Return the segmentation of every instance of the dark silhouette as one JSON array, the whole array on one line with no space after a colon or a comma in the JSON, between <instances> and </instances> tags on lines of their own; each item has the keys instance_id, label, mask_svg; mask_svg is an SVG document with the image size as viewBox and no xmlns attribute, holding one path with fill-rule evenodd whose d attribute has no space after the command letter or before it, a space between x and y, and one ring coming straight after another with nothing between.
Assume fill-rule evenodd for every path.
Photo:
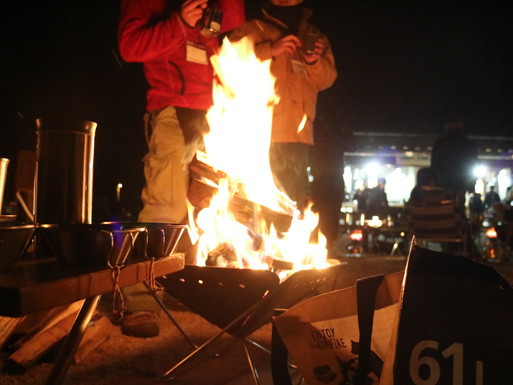
<instances>
[{"instance_id":1,"label":"dark silhouette","mask_svg":"<svg viewBox=\"0 0 513 385\"><path fill-rule=\"evenodd\" d=\"M473 168L477 161L478 152L475 143L464 134L463 129L463 122L461 118L457 116L451 116L446 122L445 127L446 135L437 139L434 144L431 157L431 165L434 169L437 175L440 186L445 189L453 192L458 204L462 208L465 203L465 193L474 191L475 179L473 175Z\"/></svg>"},{"instance_id":2,"label":"dark silhouette","mask_svg":"<svg viewBox=\"0 0 513 385\"><path fill-rule=\"evenodd\" d=\"M365 214L366 218L372 218L373 216L377 216L384 219L388 213L388 204L387 195L385 191L386 179L384 178L379 178L377 186L365 190L366 197L365 210Z\"/></svg>"},{"instance_id":3,"label":"dark silhouette","mask_svg":"<svg viewBox=\"0 0 513 385\"><path fill-rule=\"evenodd\" d=\"M469 201L469 210L472 216L478 215L482 215L483 214L485 210L485 206L482 200L481 195L481 194L476 192L474 193L473 193Z\"/></svg>"},{"instance_id":4,"label":"dark silhouette","mask_svg":"<svg viewBox=\"0 0 513 385\"><path fill-rule=\"evenodd\" d=\"M477 232L481 229L484 216L485 206L482 200L480 193L475 192L471 196L469 202L470 221L471 229L473 235L477 235Z\"/></svg>"},{"instance_id":5,"label":"dark silhouette","mask_svg":"<svg viewBox=\"0 0 513 385\"><path fill-rule=\"evenodd\" d=\"M484 203L485 209L488 209L492 207L496 203L500 203L501 201L499 194L495 191L495 185L494 187L493 185L489 187L489 191L485 194Z\"/></svg>"},{"instance_id":6,"label":"dark silhouette","mask_svg":"<svg viewBox=\"0 0 513 385\"><path fill-rule=\"evenodd\" d=\"M312 210L319 214L319 228L326 238L327 242L326 249L330 252L337 237L340 225L339 221L341 205L344 199L345 192L345 188L343 176L344 166L344 152L350 149L352 145L352 136L350 132L336 130L321 115L315 125L315 143L310 152L309 161L313 178L311 185L311 196L314 204Z\"/></svg>"},{"instance_id":7,"label":"dark silhouette","mask_svg":"<svg viewBox=\"0 0 513 385\"><path fill-rule=\"evenodd\" d=\"M357 189L353 196L353 201L354 199L357 203L357 211L364 214L366 207L367 196L366 192L367 188L363 187L358 189Z\"/></svg>"},{"instance_id":8,"label":"dark silhouette","mask_svg":"<svg viewBox=\"0 0 513 385\"><path fill-rule=\"evenodd\" d=\"M505 204L510 205L513 200L513 186L509 186L506 191L506 195L504 201Z\"/></svg>"},{"instance_id":9,"label":"dark silhouette","mask_svg":"<svg viewBox=\"0 0 513 385\"><path fill-rule=\"evenodd\" d=\"M408 203L415 205L428 205L439 204L443 201L453 199L453 195L439 186L437 176L435 170L430 167L418 169L417 176L417 181L416 186L412 189Z\"/></svg>"}]
</instances>

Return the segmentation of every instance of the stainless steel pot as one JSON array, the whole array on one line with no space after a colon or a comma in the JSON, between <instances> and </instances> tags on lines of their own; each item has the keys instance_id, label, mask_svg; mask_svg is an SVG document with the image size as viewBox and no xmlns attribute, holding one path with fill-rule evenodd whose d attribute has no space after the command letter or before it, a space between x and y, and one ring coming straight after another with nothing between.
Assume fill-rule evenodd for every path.
<instances>
[{"instance_id":1,"label":"stainless steel pot","mask_svg":"<svg viewBox=\"0 0 513 385\"><path fill-rule=\"evenodd\" d=\"M60 119L36 119L36 143L35 202L35 222L43 224L81 223L92 223L92 216L94 139L97 123L87 121Z\"/></svg>"}]
</instances>

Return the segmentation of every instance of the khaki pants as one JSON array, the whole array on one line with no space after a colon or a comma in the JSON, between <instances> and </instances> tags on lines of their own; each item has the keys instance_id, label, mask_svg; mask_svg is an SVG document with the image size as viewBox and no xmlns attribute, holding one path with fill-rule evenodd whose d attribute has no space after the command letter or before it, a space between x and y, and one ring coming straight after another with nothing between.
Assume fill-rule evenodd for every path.
<instances>
[{"instance_id":1,"label":"khaki pants","mask_svg":"<svg viewBox=\"0 0 513 385\"><path fill-rule=\"evenodd\" d=\"M183 133L174 108L170 106L162 110L147 113L145 117L145 125L148 148L148 152L144 158L144 172L146 183L142 191L143 208L139 214L139 221L144 222L181 223L187 215L186 197L188 182L188 166L185 161L186 146Z\"/></svg>"},{"instance_id":2,"label":"khaki pants","mask_svg":"<svg viewBox=\"0 0 513 385\"><path fill-rule=\"evenodd\" d=\"M179 109L169 106L160 110L148 112L145 116L145 128L148 151L144 158L144 173L146 182L141 195L143 207L138 217L138 222L175 223L185 223L187 216L187 193L189 182L189 173L188 166L195 154L197 149L203 149L202 135L205 131L204 112L199 110L187 110ZM123 289L123 294L127 310L131 312L146 310L156 312L160 312L160 307L143 284L137 284Z\"/></svg>"}]
</instances>

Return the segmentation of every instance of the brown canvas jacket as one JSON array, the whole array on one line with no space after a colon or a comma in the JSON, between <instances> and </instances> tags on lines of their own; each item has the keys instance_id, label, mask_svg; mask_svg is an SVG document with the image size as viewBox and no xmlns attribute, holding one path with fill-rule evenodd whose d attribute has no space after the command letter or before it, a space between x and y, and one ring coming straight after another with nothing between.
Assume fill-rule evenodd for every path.
<instances>
[{"instance_id":1,"label":"brown canvas jacket","mask_svg":"<svg viewBox=\"0 0 513 385\"><path fill-rule=\"evenodd\" d=\"M295 142L313 144L313 122L315 117L317 97L319 92L330 87L334 82L337 76L333 54L327 37L307 21L312 13L308 9L303 9L303 19L299 27L298 36L310 29L318 31L325 43L325 51L319 60L311 65L304 63L299 52L292 54L284 53L271 58L271 44L285 35L284 30L285 25L265 12L263 18L249 21L245 23L230 35L230 41L237 41L246 36L253 41L256 56L261 60L271 60L271 73L276 77L275 90L280 99L279 103L274 108L272 138L272 143ZM297 75L293 70L293 59L302 62L306 72L306 77ZM306 113L307 119L303 129L297 132Z\"/></svg>"}]
</instances>

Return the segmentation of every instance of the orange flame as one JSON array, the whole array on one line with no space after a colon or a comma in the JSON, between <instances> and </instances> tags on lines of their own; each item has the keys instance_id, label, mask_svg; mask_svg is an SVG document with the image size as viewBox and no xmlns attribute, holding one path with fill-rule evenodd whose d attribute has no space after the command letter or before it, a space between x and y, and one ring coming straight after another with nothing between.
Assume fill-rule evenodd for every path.
<instances>
[{"instance_id":1,"label":"orange flame","mask_svg":"<svg viewBox=\"0 0 513 385\"><path fill-rule=\"evenodd\" d=\"M273 107L279 100L274 91L275 80L270 71L270 61L261 61L255 56L250 41L246 38L234 43L225 38L219 54L211 58L217 76L213 92L214 104L207 115L211 130L205 137L206 158L211 166L224 172L227 176L219 181L219 187L208 208L204 208L196 218L200 236L197 264L204 264L215 258L217 265L256 268L270 268L270 259L291 262L294 271L303 268L322 267L326 265L325 238L319 233L317 244L310 244L311 237L318 224L318 216L309 210L300 218L294 202L275 186L268 155L271 137ZM266 212L293 219L286 233L275 228L276 224L266 216Z\"/></svg>"}]
</instances>

